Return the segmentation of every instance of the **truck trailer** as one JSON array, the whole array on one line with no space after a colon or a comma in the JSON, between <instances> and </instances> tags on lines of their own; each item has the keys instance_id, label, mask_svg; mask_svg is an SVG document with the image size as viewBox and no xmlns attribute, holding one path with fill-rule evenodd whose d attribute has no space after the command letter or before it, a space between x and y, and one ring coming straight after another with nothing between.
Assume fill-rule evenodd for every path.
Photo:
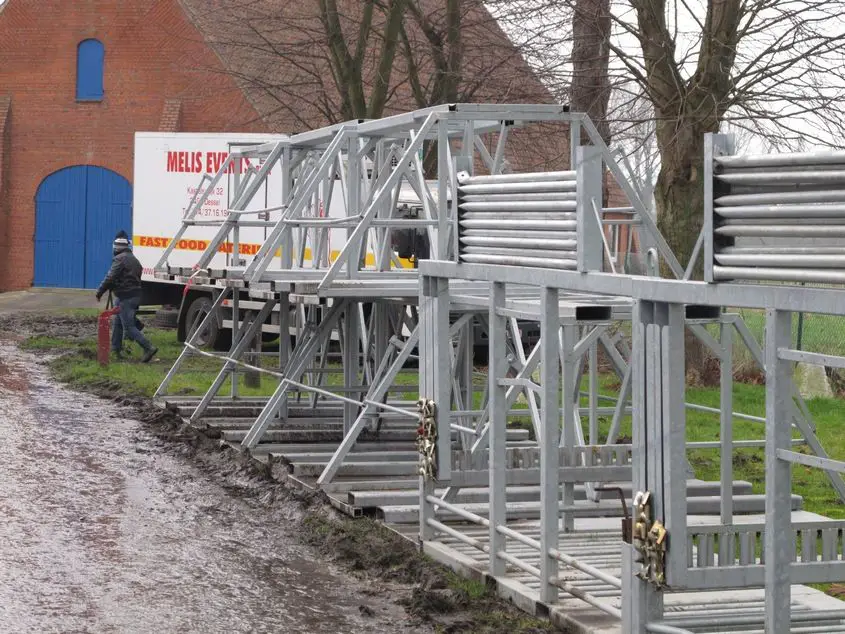
<instances>
[{"instance_id":1,"label":"truck trailer","mask_svg":"<svg viewBox=\"0 0 845 634\"><path fill-rule=\"evenodd\" d=\"M180 228L187 208L224 164L233 148L282 141L285 135L258 134L138 132L135 137L133 223L131 234L134 252L143 266L143 306L171 306L176 315L177 339L183 343L192 324L198 324L211 308L220 288L156 279L154 267ZM218 230L218 225L191 226L170 254L169 263L175 266L193 267ZM235 186L235 174L230 170L229 174L218 182L195 217L199 220L225 220ZM424 232L411 229L395 232L392 237L396 253L403 266L413 267L418 259L427 257L428 246ZM200 345L226 351L231 345L232 321L231 301L226 301L220 315L198 339ZM254 210L282 207L281 170L276 173L272 172L247 208ZM311 211L315 216L342 217L346 215L342 188L338 181L327 201L316 196ZM239 258L255 254L271 230L266 227L242 227L239 231ZM315 244L314 254L306 252L306 257L331 258L342 248L346 238L346 229L330 229L328 245ZM399 193L397 215L413 218L421 212L422 204L412 188L404 185ZM224 244L214 258L209 267L235 266L231 244ZM261 328L266 341L279 336L278 308ZM239 299L242 320L263 307L263 302L250 301L244 292ZM281 212L266 212L263 219L276 221ZM250 168L249 161L243 160L242 172Z\"/></svg>"}]
</instances>

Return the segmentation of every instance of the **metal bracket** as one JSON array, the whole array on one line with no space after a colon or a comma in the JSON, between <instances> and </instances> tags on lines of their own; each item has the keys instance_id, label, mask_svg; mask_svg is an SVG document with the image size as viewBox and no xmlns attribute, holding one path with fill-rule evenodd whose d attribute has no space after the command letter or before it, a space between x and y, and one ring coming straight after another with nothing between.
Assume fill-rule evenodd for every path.
<instances>
[{"instance_id":1,"label":"metal bracket","mask_svg":"<svg viewBox=\"0 0 845 634\"><path fill-rule=\"evenodd\" d=\"M651 492L637 492L633 501L635 512L633 531L633 543L638 555L636 562L641 564L641 570L635 575L660 589L665 586L665 557L668 547L668 532L661 521L653 519L652 496Z\"/></svg>"},{"instance_id":2,"label":"metal bracket","mask_svg":"<svg viewBox=\"0 0 845 634\"><path fill-rule=\"evenodd\" d=\"M599 486L595 488L595 492L608 491L614 491L618 494L623 512L622 529L623 541L627 543L632 543L632 524L631 517L629 513L624 492L621 487L605 486Z\"/></svg>"},{"instance_id":3,"label":"metal bracket","mask_svg":"<svg viewBox=\"0 0 845 634\"><path fill-rule=\"evenodd\" d=\"M419 426L417 430L417 447L420 454L419 465L419 474L426 480L437 480L437 437L436 406L433 400L420 399L417 403L419 418Z\"/></svg>"}]
</instances>

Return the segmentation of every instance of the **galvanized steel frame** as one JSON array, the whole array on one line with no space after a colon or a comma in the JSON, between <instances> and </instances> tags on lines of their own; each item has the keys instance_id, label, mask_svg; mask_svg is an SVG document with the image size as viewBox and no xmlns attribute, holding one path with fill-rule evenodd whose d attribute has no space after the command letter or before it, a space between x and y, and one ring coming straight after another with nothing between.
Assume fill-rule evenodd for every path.
<instances>
[{"instance_id":1,"label":"galvanized steel frame","mask_svg":"<svg viewBox=\"0 0 845 634\"><path fill-rule=\"evenodd\" d=\"M633 380L634 442L634 488L656 492L656 517L662 518L674 539L668 562L667 581L673 589L706 589L766 586L766 632L789 632L789 588L792 583L826 582L845 578L845 565L835 554L840 546L829 540L843 529L842 522L791 528L789 465L793 461L826 469L836 485L845 463L826 458L805 417L791 377L791 362L799 361L845 365L845 359L790 350L790 308L845 315L841 291L824 289L687 282L589 272L581 273L558 270L428 261L421 264L422 288L449 288L449 283L464 280L486 280L494 290L490 319L492 324L508 285L535 285L548 297L567 291L588 291L635 297L633 358L629 368ZM766 527L756 527L765 547L763 561L748 560L747 529L733 526L728 482L722 482L722 523L712 531L687 526L685 503L686 474L684 422L684 306L738 306L768 308L767 340L763 349L750 342L752 354L763 362L767 377L766 472ZM636 569L632 547L625 543L623 584L624 632L660 631L675 621L663 620L661 592L632 576ZM728 451L731 420L728 379L732 327L744 341L754 340L736 315L722 316L719 341L693 323L690 328L718 354L723 369L722 450ZM500 526L505 525L500 496L491 491L490 529L491 575L502 573L492 560L507 549ZM723 534L726 545L736 539L746 540L737 564L714 561L713 541ZM809 549L810 562L795 559L796 535L815 536L815 530L827 540L821 553ZM562 531L567 526L556 496L542 504L541 528L557 534L559 517L563 516ZM810 458L792 451L792 422L822 456ZM490 484L506 482L505 468L490 455ZM557 592L552 581L541 574L541 599L553 602ZM556 469L555 456L546 451L541 459L541 472L548 478ZM555 430L542 429L542 443L558 444ZM432 520L436 499L426 496L420 503L429 507L425 517ZM693 566L692 541L705 533L711 535L700 543ZM723 461L722 478L733 479L728 461ZM422 539L433 539L430 522L427 531L421 526ZM544 378L560 383L560 379L541 367ZM447 305L451 297L445 291L438 300ZM552 317L544 313L540 320L547 324ZM503 427L503 415L492 417ZM724 557L735 556L725 545Z\"/></svg>"}]
</instances>

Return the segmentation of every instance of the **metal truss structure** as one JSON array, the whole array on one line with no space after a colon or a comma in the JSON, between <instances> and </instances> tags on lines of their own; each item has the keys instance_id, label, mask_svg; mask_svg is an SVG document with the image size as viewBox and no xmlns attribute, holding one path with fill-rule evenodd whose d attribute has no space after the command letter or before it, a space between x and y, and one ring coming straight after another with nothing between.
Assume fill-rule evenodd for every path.
<instances>
[{"instance_id":1,"label":"metal truss structure","mask_svg":"<svg viewBox=\"0 0 845 634\"><path fill-rule=\"evenodd\" d=\"M557 231L536 254L567 255L562 261L579 266L617 266L603 227L645 224L656 248L676 271L681 271L640 200L588 118L559 106L458 104L440 106L374 121L356 121L296 135L262 146L235 148L214 178L205 178L188 210L174 245L196 225L218 223L217 234L192 268L167 265L172 246L165 251L155 269L158 277L220 287L217 308L230 298L234 311L235 334L229 354L219 355L223 368L190 417L198 422L228 382L237 397L237 370L268 371L278 379L278 387L241 441L244 448L256 449L270 427L284 420L289 402L308 394L312 408L341 410L344 439L318 479L318 484L329 484L363 431L382 431L397 424L413 429L416 414L406 401L387 401L388 393L397 392L396 379L419 345L420 329L417 321L418 273L414 263L399 258L393 245L397 231L417 231L434 259L450 258L459 250L484 261L510 252L548 227L515 229L528 218L542 224L550 214ZM562 125L578 140L583 127L596 145L588 160L579 159L574 145L568 162L580 161L600 180L579 194L576 170L502 176L513 135L529 132L532 125ZM452 352L456 390L463 394L454 429L463 448L485 439L471 440L469 422L475 414L472 381L473 342L487 329L480 311L472 309L451 328L457 344ZM292 348L283 336L277 368L258 367L245 362L265 318L278 312L279 331L296 334ZM196 213L215 184L232 171L235 175L234 194L225 221L197 221ZM604 160L636 206L620 209L602 209L600 169ZM267 238L252 259L239 252L239 229L246 226L267 228ZM255 194L271 177L282 180L280 204L260 209L249 207ZM340 345L343 385L329 386L327 361L333 341ZM193 336L158 391L161 398L189 355L212 354L198 349ZM487 301L484 284L461 284L464 301L475 307ZM457 213L453 204L459 191L470 196L474 189L483 200ZM397 203L401 188L413 190L419 203L410 214ZM250 300L265 302L259 314L244 315L238 304L245 293ZM480 164L493 183L461 182ZM329 208L332 197L342 197L343 215L327 218L320 210ZM210 265L216 253L226 246L231 254L229 265L215 269ZM519 197L521 219L496 211ZM424 168L424 148L437 158ZM591 249L577 249L579 231ZM241 178L241 161L252 164ZM585 225L576 227L576 217L589 218Z\"/></svg>"},{"instance_id":2,"label":"metal truss structure","mask_svg":"<svg viewBox=\"0 0 845 634\"><path fill-rule=\"evenodd\" d=\"M233 170L236 182L228 216L193 268L168 266L168 251L156 267L156 276L220 288L213 311L192 327L185 348L156 395L162 397L192 354L216 358L221 367L212 385L188 413L195 424L219 415L221 402L240 404L249 420L223 437L258 455L276 455L291 464L291 473L328 492L356 491L385 501L378 512L387 521L417 523L423 547L431 555L462 570L481 569L522 602L567 606L561 620L578 619L585 608L601 626L628 632L683 632L764 627L771 632L789 631L789 584L841 579L841 524L795 515L801 501L790 493L788 462L821 467L845 501L841 463L827 457L789 371L792 361L845 366L845 360L788 350L788 311L843 313L840 291L789 287L751 287L722 280L759 278L763 253L727 243L761 218L791 239L810 234L799 208L790 216L773 207L798 178L820 226L834 226L836 193L828 187L834 168L821 178L797 157L730 157L728 139L707 140L707 221L685 271L662 238L624 164L602 141L589 119L558 106L457 104L440 106L374 121L356 121L296 135L268 145L234 149L219 173L204 180L176 238L189 235L208 190ZM570 131L569 170L509 173L506 159L518 134L542 124L565 125ZM696 335L719 361L722 393L719 409L686 401L684 384L684 330ZM735 335L770 378L766 418L733 412L732 371ZM753 495L750 483L734 482L732 454L744 446L766 448L766 495ZM234 331L231 350L220 355L200 349L197 336L226 300L232 303ZM685 454L688 449L716 449L722 454L720 483L695 481ZM684 431L687 409L720 416L720 440L689 442ZM766 347L761 347L739 316L722 307L770 308ZM714 613L711 599L681 594L727 588L766 587L766 601L741 594ZM273 395L261 399L240 397L238 375L245 371L264 372L274 383ZM269 319L281 334L278 354L256 354L253 343ZM601 207L606 173L621 187L632 205L618 210ZM627 227L628 253L638 246L641 264L631 270L611 246L619 227ZM268 236L256 254L239 252L239 230L264 226ZM281 180L279 201L257 211L250 206L257 191L271 179ZM760 423L765 439L733 440L736 418ZM838 256L831 246L828 260L814 259L813 281L829 281ZM839 613L819 616L808 631L845 631ZM402 477L419 475L419 496L400 508ZM424 246L409 259L396 251L400 231ZM615 396L599 385L602 359L619 380ZM796 281L801 275L772 264L765 280ZM686 612L664 611L664 595L686 597ZM704 255L707 283L690 281L696 258ZM401 190L413 191L418 202L408 210L399 204ZM486 372L474 362L481 341L489 354ZM222 248L232 254L225 267L210 264ZM333 197L342 199L342 215L326 215ZM659 259L676 279L657 278ZM415 361L419 367L418 386L406 376ZM795 623L810 619L798 607L790 616ZM592 144L578 146L583 128ZM239 175L241 161L258 162ZM631 416L631 439L623 437ZM519 421L531 431L508 427Z\"/></svg>"},{"instance_id":3,"label":"metal truss structure","mask_svg":"<svg viewBox=\"0 0 845 634\"><path fill-rule=\"evenodd\" d=\"M624 632L845 632L845 610L819 610L791 600L792 585L838 581L845 577L842 547L844 523L796 511L790 476L792 464L825 469L841 497L844 462L827 457L815 436L806 406L791 380L795 362L845 367L844 358L791 350L792 311L845 315L842 290L789 286L789 282L837 282L839 257L832 246L817 256L793 241L835 228L842 191L842 153L730 157L730 138L708 136L705 164L707 195L706 223L696 253L704 246L708 281L671 280L618 274L541 262L478 261L459 252L451 261L423 261L421 291L423 339L432 342L422 368L421 392L436 422L437 467L421 486L420 532L426 552L454 566L483 567L491 578L553 608L563 600L574 619L592 622ZM450 286L469 281L489 283L488 452L475 461L455 462L447 435L453 396L443 374L448 350L441 335L463 300ZM631 391L632 435L630 446L613 444L618 430L616 414L606 444L599 441L592 415L586 444L575 398L581 388L580 360L600 336L594 334L609 316L584 319L585 336L570 322L566 311L578 311L578 294L631 301L631 361L616 368ZM718 518L704 518L688 479L685 379L685 328L690 329L713 350L722 367L720 455L721 475ZM737 332L766 373L764 516L745 518L733 490L733 450L748 443L732 439L731 332ZM524 293L529 286L540 295L531 318L540 323L539 353L539 380L508 377L506 348L511 289ZM538 446L530 451L507 447L508 401L516 385L531 390L540 402L529 401L536 415ZM631 482L632 510L620 530L589 518L610 513L599 504L574 498L576 482L600 492L625 480ZM521 520L508 496L514 484L540 484L539 521ZM774 258L771 249L727 244L725 237L768 233L786 239L796 258ZM761 347L737 316L723 311L725 307L766 309L765 344ZM455 490L488 480L490 501L484 512L455 500ZM795 451L796 430L813 452ZM780 284L755 286L721 280L761 280ZM617 401L617 412L628 405L627 393ZM589 392L591 414L596 410L595 392ZM747 588L764 588L764 595L748 593ZM731 588L731 596L707 594ZM592 607L592 617L576 606Z\"/></svg>"}]
</instances>

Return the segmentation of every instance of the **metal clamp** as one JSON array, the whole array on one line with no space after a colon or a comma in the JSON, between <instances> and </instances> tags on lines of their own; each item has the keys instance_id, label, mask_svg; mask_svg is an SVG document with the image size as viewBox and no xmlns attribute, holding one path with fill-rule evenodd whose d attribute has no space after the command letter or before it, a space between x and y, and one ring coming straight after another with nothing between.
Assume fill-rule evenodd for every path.
<instances>
[{"instance_id":1,"label":"metal clamp","mask_svg":"<svg viewBox=\"0 0 845 634\"><path fill-rule=\"evenodd\" d=\"M637 492L633 501L635 512L633 531L633 544L638 553L636 562L641 564L641 568L636 576L660 588L666 586L665 569L665 558L668 547L668 532L661 521L653 519L652 497L651 492Z\"/></svg>"},{"instance_id":2,"label":"metal clamp","mask_svg":"<svg viewBox=\"0 0 845 634\"><path fill-rule=\"evenodd\" d=\"M417 403L419 422L416 443L420 454L419 463L419 473L425 480L437 480L436 443L437 439L436 406L433 400L420 399Z\"/></svg>"}]
</instances>

